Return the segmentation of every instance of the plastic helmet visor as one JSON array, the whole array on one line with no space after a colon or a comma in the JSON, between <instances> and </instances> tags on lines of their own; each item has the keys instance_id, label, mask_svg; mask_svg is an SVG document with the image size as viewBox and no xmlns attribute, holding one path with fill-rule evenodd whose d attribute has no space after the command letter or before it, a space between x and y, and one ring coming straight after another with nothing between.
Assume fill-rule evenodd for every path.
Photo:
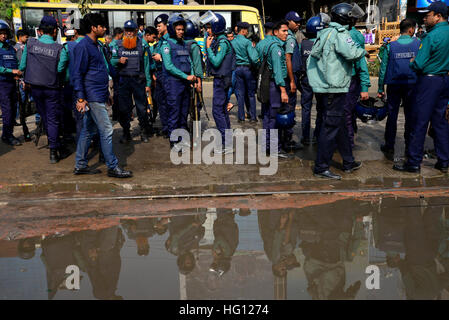
<instances>
[{"instance_id":1,"label":"plastic helmet visor","mask_svg":"<svg viewBox=\"0 0 449 320\"><path fill-rule=\"evenodd\" d=\"M358 19L362 18L365 14L364 10L355 3L353 4L352 5L352 10L348 12L348 16L352 18Z\"/></svg>"},{"instance_id":2,"label":"plastic helmet visor","mask_svg":"<svg viewBox=\"0 0 449 320\"><path fill-rule=\"evenodd\" d=\"M217 16L213 12L209 10L204 14L198 18L198 20L197 24L201 25L205 25L209 23L214 22L219 20ZM193 22L195 23L196 22L192 20L192 22Z\"/></svg>"}]
</instances>

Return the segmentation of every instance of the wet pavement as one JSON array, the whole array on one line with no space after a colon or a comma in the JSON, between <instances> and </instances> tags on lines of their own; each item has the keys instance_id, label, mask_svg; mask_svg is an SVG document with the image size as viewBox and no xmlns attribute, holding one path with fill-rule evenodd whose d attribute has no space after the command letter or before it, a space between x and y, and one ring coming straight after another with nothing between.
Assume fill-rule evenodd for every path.
<instances>
[{"instance_id":1,"label":"wet pavement","mask_svg":"<svg viewBox=\"0 0 449 320\"><path fill-rule=\"evenodd\" d=\"M157 212L158 206L148 205L147 213L98 217L97 224L92 216L89 224L76 224L76 219L57 219L59 226L65 226L65 231L48 224L46 229L37 227L32 237L20 236L13 240L0 240L0 299L189 299L210 300L233 299L369 299L449 299L449 199L445 196L379 196L372 194L361 197L341 198L321 195L304 204L299 196L277 196L277 209L272 198L259 199L258 203L242 197L233 200L211 200L208 207L197 201L197 208ZM66 272L67 266L76 266L80 273L79 290L68 290L72 284L71 271ZM378 271L379 289L373 289L369 274L373 267Z\"/></svg>"}]
</instances>

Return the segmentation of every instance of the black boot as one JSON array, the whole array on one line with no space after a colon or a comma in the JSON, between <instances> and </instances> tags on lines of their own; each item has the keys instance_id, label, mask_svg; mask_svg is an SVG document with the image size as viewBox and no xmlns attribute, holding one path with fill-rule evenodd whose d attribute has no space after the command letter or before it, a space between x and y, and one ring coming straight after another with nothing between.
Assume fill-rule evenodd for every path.
<instances>
[{"instance_id":1,"label":"black boot","mask_svg":"<svg viewBox=\"0 0 449 320\"><path fill-rule=\"evenodd\" d=\"M59 157L58 154L57 149L50 149L50 162L51 164L55 164L59 161Z\"/></svg>"},{"instance_id":2,"label":"black boot","mask_svg":"<svg viewBox=\"0 0 449 320\"><path fill-rule=\"evenodd\" d=\"M132 141L132 138L129 130L124 130L123 133L123 135L120 140L120 143L124 144L129 142Z\"/></svg>"}]
</instances>

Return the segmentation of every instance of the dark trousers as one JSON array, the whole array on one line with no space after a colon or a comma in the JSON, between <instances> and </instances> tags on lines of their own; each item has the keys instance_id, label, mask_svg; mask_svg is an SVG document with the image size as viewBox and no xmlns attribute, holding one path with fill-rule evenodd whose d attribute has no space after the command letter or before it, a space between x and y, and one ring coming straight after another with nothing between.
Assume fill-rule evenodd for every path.
<instances>
[{"instance_id":1,"label":"dark trousers","mask_svg":"<svg viewBox=\"0 0 449 320\"><path fill-rule=\"evenodd\" d=\"M251 120L256 120L256 100L255 96L256 88L256 81L249 67L243 66L238 66L235 71L236 86L238 89L235 93L237 97L238 109L238 116L239 120L245 120L245 110L244 105L250 103L245 107L249 108L249 112Z\"/></svg>"},{"instance_id":2,"label":"dark trousers","mask_svg":"<svg viewBox=\"0 0 449 320\"><path fill-rule=\"evenodd\" d=\"M401 101L404 110L405 120L405 129L404 136L406 148L408 148L409 143L410 127L410 111L412 102L412 98L416 85L398 84L388 84L387 87L387 100L388 116L385 129L385 146L389 149L394 149L395 142L397 129L397 122Z\"/></svg>"},{"instance_id":3,"label":"dark trousers","mask_svg":"<svg viewBox=\"0 0 449 320\"><path fill-rule=\"evenodd\" d=\"M346 97L345 106L345 111L346 125L350 142L352 147L354 147L354 134L357 130L356 115L355 110L360 94L361 86L359 78L357 76L353 76L350 85L348 93Z\"/></svg>"},{"instance_id":4,"label":"dark trousers","mask_svg":"<svg viewBox=\"0 0 449 320\"><path fill-rule=\"evenodd\" d=\"M425 138L428 128L429 122L431 123L435 133L434 138L435 151L437 155L438 161L441 165L446 166L449 164L449 125L445 117L445 113L449 99L449 76L419 76L416 86L412 107L410 112L411 124L410 140L408 148L408 165L415 166L420 166L422 161Z\"/></svg>"},{"instance_id":5,"label":"dark trousers","mask_svg":"<svg viewBox=\"0 0 449 320\"><path fill-rule=\"evenodd\" d=\"M213 115L217 128L220 132L222 137L222 146L225 147L225 130L231 128L230 123L229 115L227 109L227 93L231 85L231 78L228 79L215 77L213 85L213 104L212 111Z\"/></svg>"},{"instance_id":6,"label":"dark trousers","mask_svg":"<svg viewBox=\"0 0 449 320\"><path fill-rule=\"evenodd\" d=\"M2 131L2 138L6 139L12 137L13 135L17 106L16 85L16 80L10 81L0 81L0 105L2 113L3 126Z\"/></svg>"},{"instance_id":7,"label":"dark trousers","mask_svg":"<svg viewBox=\"0 0 449 320\"><path fill-rule=\"evenodd\" d=\"M120 115L119 120L120 124L125 131L129 131L133 106L133 98L136 108L140 127L147 135L150 131L150 126L149 117L147 111L147 100L145 92L145 79L141 79L137 77L126 77L120 76L119 93L119 105Z\"/></svg>"},{"instance_id":8,"label":"dark trousers","mask_svg":"<svg viewBox=\"0 0 449 320\"><path fill-rule=\"evenodd\" d=\"M31 94L36 104L36 108L38 112L41 116L44 122L44 126L47 131L47 135L50 149L56 149L60 147L59 132L60 126L60 122L62 112L61 101L61 90L53 88L31 85Z\"/></svg>"},{"instance_id":9,"label":"dark trousers","mask_svg":"<svg viewBox=\"0 0 449 320\"><path fill-rule=\"evenodd\" d=\"M167 113L166 99L167 97L164 86L163 75L162 71L156 71L156 79L157 77L155 88L155 103L156 101L158 112L159 110L160 119L162 127L162 131L167 132L168 132L167 121L168 114Z\"/></svg>"},{"instance_id":10,"label":"dark trousers","mask_svg":"<svg viewBox=\"0 0 449 320\"><path fill-rule=\"evenodd\" d=\"M270 102L266 104L262 104L263 127L266 131L266 150L269 151L272 144L277 144L277 151L279 152L281 145L281 136L285 136L286 130L284 129L279 129L276 125L276 117L279 110L282 105L281 98L281 92L279 86L276 85L274 81L270 81ZM270 134L270 129L278 129L278 135L277 140Z\"/></svg>"},{"instance_id":11,"label":"dark trousers","mask_svg":"<svg viewBox=\"0 0 449 320\"><path fill-rule=\"evenodd\" d=\"M307 76L301 77L301 84L300 88L301 92L301 108L302 106L301 114L302 136L303 139L310 139L311 123L311 114L313 99L313 91L309 84ZM316 121L315 128L317 127L318 116ZM315 133L316 135L316 128Z\"/></svg>"},{"instance_id":12,"label":"dark trousers","mask_svg":"<svg viewBox=\"0 0 449 320\"><path fill-rule=\"evenodd\" d=\"M345 124L345 112L344 107L347 93L337 93L329 94L317 93L316 96L318 102L323 108L323 123L319 133L317 156L314 169L315 173L320 173L329 169L329 165L335 150L338 149L343 160L343 167L348 168L354 161L352 150L349 139L347 128Z\"/></svg>"},{"instance_id":13,"label":"dark trousers","mask_svg":"<svg viewBox=\"0 0 449 320\"><path fill-rule=\"evenodd\" d=\"M164 75L164 84L166 95L167 129L168 135L170 136L172 132L176 129L182 128L187 130L187 118L189 109L190 97L190 84L185 80L173 77L174 76Z\"/></svg>"}]
</instances>

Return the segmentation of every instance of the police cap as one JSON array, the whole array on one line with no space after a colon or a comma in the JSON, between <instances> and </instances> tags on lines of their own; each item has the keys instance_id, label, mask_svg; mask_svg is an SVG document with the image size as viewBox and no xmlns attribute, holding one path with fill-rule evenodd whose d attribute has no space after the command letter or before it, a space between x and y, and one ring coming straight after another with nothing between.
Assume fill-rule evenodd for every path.
<instances>
[{"instance_id":1,"label":"police cap","mask_svg":"<svg viewBox=\"0 0 449 320\"><path fill-rule=\"evenodd\" d=\"M130 29L134 30L138 28L137 24L132 20L129 20L124 23L124 29L127 30L125 29Z\"/></svg>"},{"instance_id":2,"label":"police cap","mask_svg":"<svg viewBox=\"0 0 449 320\"><path fill-rule=\"evenodd\" d=\"M287 13L285 17L285 20L289 21L300 22L303 20L298 13L294 11L291 11Z\"/></svg>"}]
</instances>

